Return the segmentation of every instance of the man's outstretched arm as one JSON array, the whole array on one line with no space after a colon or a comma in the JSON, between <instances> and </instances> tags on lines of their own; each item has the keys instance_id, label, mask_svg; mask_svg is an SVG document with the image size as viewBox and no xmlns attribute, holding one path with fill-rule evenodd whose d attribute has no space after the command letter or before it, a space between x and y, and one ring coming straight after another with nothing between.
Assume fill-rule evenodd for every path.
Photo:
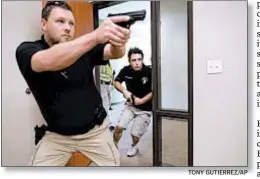
<instances>
[{"instance_id":1,"label":"man's outstretched arm","mask_svg":"<svg viewBox=\"0 0 260 179\"><path fill-rule=\"evenodd\" d=\"M113 45L106 45L107 51L104 56L106 57L114 57L121 56L123 49L118 47L114 48L108 46L123 46L126 42L130 34L129 30L116 25L115 22L126 21L130 20L128 16L123 16L117 17L110 18L104 21L99 27L99 28L92 32L69 42L66 42L55 45L48 49L40 51L36 53L32 56L31 63L32 68L35 72L50 71L57 71L65 68L75 63L78 58L89 51L98 44L103 44L107 42Z\"/></svg>"}]
</instances>

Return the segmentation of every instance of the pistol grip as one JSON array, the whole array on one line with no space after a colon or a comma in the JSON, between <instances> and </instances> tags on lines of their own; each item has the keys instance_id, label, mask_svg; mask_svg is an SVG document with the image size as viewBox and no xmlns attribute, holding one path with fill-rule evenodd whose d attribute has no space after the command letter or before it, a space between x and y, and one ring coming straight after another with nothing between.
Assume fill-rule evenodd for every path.
<instances>
[{"instance_id":1,"label":"pistol grip","mask_svg":"<svg viewBox=\"0 0 260 179\"><path fill-rule=\"evenodd\" d=\"M127 23L129 22L123 22L119 23L115 23L118 25L124 28L130 29L128 28L130 28L130 24Z\"/></svg>"},{"instance_id":2,"label":"pistol grip","mask_svg":"<svg viewBox=\"0 0 260 179\"><path fill-rule=\"evenodd\" d=\"M125 22L115 23L118 25L124 28L125 28L129 29L131 26L135 21L132 19L128 20L130 21Z\"/></svg>"}]
</instances>

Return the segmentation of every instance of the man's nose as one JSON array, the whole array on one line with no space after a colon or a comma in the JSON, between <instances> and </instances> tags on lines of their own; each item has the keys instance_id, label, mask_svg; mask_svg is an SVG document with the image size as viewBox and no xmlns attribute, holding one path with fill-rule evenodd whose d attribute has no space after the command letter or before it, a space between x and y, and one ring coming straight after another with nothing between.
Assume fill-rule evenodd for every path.
<instances>
[{"instance_id":1,"label":"man's nose","mask_svg":"<svg viewBox=\"0 0 260 179\"><path fill-rule=\"evenodd\" d=\"M65 26L65 30L68 34L69 32L70 34L71 28L70 24L66 23Z\"/></svg>"}]
</instances>

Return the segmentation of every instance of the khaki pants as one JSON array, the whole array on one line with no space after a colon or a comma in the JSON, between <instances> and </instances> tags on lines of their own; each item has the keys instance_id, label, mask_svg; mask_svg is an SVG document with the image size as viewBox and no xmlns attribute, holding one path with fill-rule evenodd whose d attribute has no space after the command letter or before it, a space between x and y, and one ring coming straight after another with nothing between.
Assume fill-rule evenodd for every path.
<instances>
[{"instance_id":1,"label":"khaki pants","mask_svg":"<svg viewBox=\"0 0 260 179\"><path fill-rule=\"evenodd\" d=\"M119 120L116 125L120 128L126 128L131 121L133 121L133 125L131 130L131 134L139 138L144 135L144 134L147 130L151 121L152 112L148 111L143 111L133 106L129 105L125 105L125 107L123 110Z\"/></svg>"},{"instance_id":2,"label":"khaki pants","mask_svg":"<svg viewBox=\"0 0 260 179\"><path fill-rule=\"evenodd\" d=\"M98 166L120 166L120 158L118 150L115 145L113 141L112 135L108 128L110 122L106 119L101 126L96 126L86 134L71 136L65 136L52 132L47 132L43 138L38 144L36 148L36 151L31 160L28 166L65 166L74 152L80 152L86 156L91 160Z\"/></svg>"}]
</instances>

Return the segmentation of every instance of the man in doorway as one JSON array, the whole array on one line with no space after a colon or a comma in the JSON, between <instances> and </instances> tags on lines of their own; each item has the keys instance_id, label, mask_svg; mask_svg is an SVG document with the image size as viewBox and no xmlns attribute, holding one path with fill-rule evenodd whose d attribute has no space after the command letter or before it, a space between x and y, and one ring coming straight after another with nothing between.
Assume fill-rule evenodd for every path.
<instances>
[{"instance_id":1,"label":"man in doorway","mask_svg":"<svg viewBox=\"0 0 260 179\"><path fill-rule=\"evenodd\" d=\"M127 126L133 120L133 125L131 131L132 140L132 144L127 152L127 156L131 157L137 154L138 150L136 146L143 135L146 132L151 120L152 100L152 90L151 69L143 63L144 53L138 48L131 48L128 53L128 57L130 65L127 66L122 69L115 79L114 84L117 90L122 93L127 100L125 107L115 129L114 134L114 141L116 146L122 135L123 129L127 127ZM126 86L126 90L123 86L121 82L125 82Z\"/></svg>"},{"instance_id":2,"label":"man in doorway","mask_svg":"<svg viewBox=\"0 0 260 179\"><path fill-rule=\"evenodd\" d=\"M33 156L29 165L34 166L65 166L74 152L80 152L86 156L98 166L119 166L119 153L113 142L113 138L108 128L109 122L106 118L106 113L102 105L102 99L94 83L93 68L98 65L108 64L108 59L117 59L122 57L125 52L125 44L129 38L130 33L128 29L122 28L115 23L120 22L125 22L129 20L129 16L108 18L94 31L78 38L74 39L75 25L75 19L71 7L64 1L48 1L42 12L42 16L41 25L43 34L40 40L32 42L24 42L19 45L16 51L16 57L19 68L31 91L34 96L43 116L47 123L47 131L37 145L35 154Z\"/></svg>"},{"instance_id":3,"label":"man in doorway","mask_svg":"<svg viewBox=\"0 0 260 179\"><path fill-rule=\"evenodd\" d=\"M113 85L114 77L114 72L110 63L109 61L107 65L102 65L100 68L100 89L103 105L107 113L107 117L111 122L110 128L109 126L110 131L112 131L114 130L114 126L112 124L111 116L109 111L111 107L111 97L112 99L111 90L112 89L111 86Z\"/></svg>"}]
</instances>

